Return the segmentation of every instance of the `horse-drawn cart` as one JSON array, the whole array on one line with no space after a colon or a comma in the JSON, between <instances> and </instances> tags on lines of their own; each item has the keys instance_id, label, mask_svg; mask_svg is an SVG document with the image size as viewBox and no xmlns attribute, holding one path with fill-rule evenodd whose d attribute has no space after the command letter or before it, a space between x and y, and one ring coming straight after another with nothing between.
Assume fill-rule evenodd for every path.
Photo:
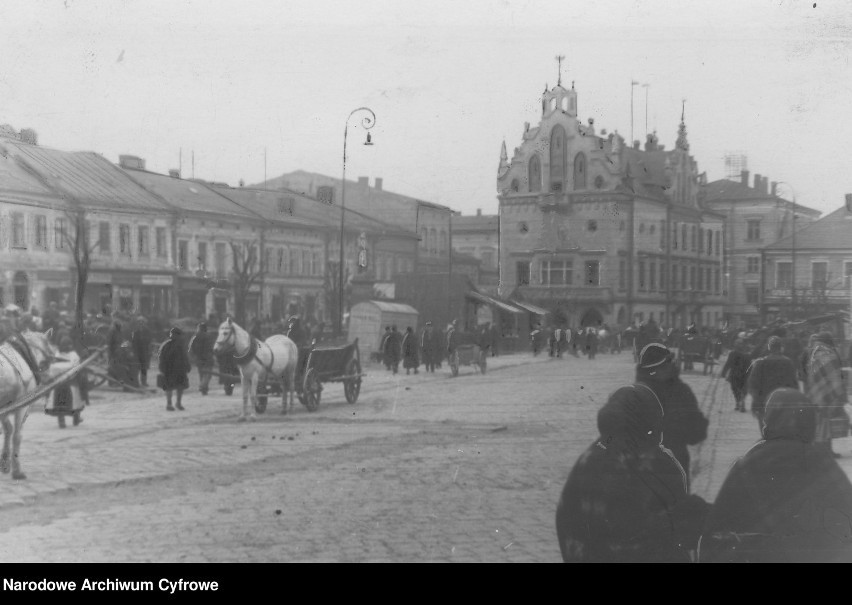
<instances>
[{"instance_id":1,"label":"horse-drawn cart","mask_svg":"<svg viewBox=\"0 0 852 605\"><path fill-rule=\"evenodd\" d=\"M453 378L458 375L460 366L474 366L480 373L485 374L487 365L487 352L479 347L477 344L459 344L449 359L449 363Z\"/></svg>"},{"instance_id":2,"label":"horse-drawn cart","mask_svg":"<svg viewBox=\"0 0 852 605\"><path fill-rule=\"evenodd\" d=\"M319 346L300 348L296 375L296 393L301 403L310 411L316 411L319 407L324 383L342 382L346 401L350 404L356 403L364 374L361 371L360 350L357 337L354 342L340 346ZM269 395L282 395L280 381L269 380L259 383L256 410L259 414L265 412Z\"/></svg>"},{"instance_id":3,"label":"horse-drawn cart","mask_svg":"<svg viewBox=\"0 0 852 605\"><path fill-rule=\"evenodd\" d=\"M688 370L693 370L696 362L703 364L703 374L707 374L709 369L711 375L716 362L714 355L714 350L713 343L709 337L689 334L680 338L677 358L677 362L681 371Z\"/></svg>"}]
</instances>

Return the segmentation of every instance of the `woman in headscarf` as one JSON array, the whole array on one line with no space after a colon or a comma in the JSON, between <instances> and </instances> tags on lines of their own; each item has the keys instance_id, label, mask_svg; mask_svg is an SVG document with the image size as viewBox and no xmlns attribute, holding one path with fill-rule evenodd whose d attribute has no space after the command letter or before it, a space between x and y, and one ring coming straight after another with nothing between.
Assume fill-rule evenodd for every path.
<instances>
[{"instance_id":1,"label":"woman in headscarf","mask_svg":"<svg viewBox=\"0 0 852 605\"><path fill-rule=\"evenodd\" d=\"M729 354L725 364L722 369L721 374L721 378L727 378L731 386L731 390L735 400L736 407L736 411L746 412L745 403L745 397L747 393L747 385L748 371L752 361L751 356L747 353L744 340L738 338L735 342L733 350Z\"/></svg>"},{"instance_id":2,"label":"woman in headscarf","mask_svg":"<svg viewBox=\"0 0 852 605\"><path fill-rule=\"evenodd\" d=\"M832 334L823 332L816 335L808 358L806 369L806 392L811 402L817 406L817 418L815 444L833 454L831 441L832 437L831 425L832 419L846 415L843 406L847 401L847 395L842 376L842 364L839 356L835 349Z\"/></svg>"},{"instance_id":3,"label":"woman in headscarf","mask_svg":"<svg viewBox=\"0 0 852 605\"><path fill-rule=\"evenodd\" d=\"M709 505L697 496L688 496L684 472L672 454L661 445L663 410L655 396L641 384L622 388L613 393L598 414L599 437L576 462L563 488L556 512L556 529L563 562L690 562Z\"/></svg>"},{"instance_id":4,"label":"woman in headscarf","mask_svg":"<svg viewBox=\"0 0 852 605\"><path fill-rule=\"evenodd\" d=\"M712 507L700 544L699 562L852 562L852 534L849 529L852 516L852 483L828 451L814 444L819 409L803 393L791 388L780 388L769 395L764 416L763 438L735 463L725 480Z\"/></svg>"}]
</instances>

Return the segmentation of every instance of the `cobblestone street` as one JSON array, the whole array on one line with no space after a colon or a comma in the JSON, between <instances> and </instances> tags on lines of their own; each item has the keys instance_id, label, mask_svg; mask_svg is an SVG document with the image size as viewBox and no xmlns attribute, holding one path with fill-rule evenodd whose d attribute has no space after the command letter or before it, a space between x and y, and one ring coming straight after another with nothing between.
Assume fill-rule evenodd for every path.
<instances>
[{"instance_id":1,"label":"cobblestone street","mask_svg":"<svg viewBox=\"0 0 852 605\"><path fill-rule=\"evenodd\" d=\"M465 366L454 379L446 367L434 374L394 375L370 365L357 404L346 404L340 384L326 385L319 411L311 414L298 404L292 416L281 415L280 400L271 400L267 412L255 422L235 422L242 403L237 396L225 397L218 388L206 398L193 391L185 398L186 412L165 412L163 398L98 391L80 426L62 430L35 405L23 433L22 462L29 479L18 483L3 475L0 493L0 560L11 562L260 562L264 561L343 562L558 562L560 558L552 520L561 486L577 456L596 437L596 412L612 389L632 381L633 364L626 354L563 360L517 355L492 359L484 376ZM728 385L717 378L689 372L686 376L711 421L709 438L693 453L693 490L711 501L731 463L759 437L752 415L734 412ZM849 443L836 444L848 472L852 466Z\"/></svg>"}]
</instances>

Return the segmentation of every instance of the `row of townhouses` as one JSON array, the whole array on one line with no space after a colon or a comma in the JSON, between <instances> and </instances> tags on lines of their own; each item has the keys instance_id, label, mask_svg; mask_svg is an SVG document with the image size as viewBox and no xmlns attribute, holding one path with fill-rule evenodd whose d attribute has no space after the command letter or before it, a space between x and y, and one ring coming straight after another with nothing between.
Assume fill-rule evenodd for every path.
<instances>
[{"instance_id":1,"label":"row of townhouses","mask_svg":"<svg viewBox=\"0 0 852 605\"><path fill-rule=\"evenodd\" d=\"M74 307L76 225L82 216L80 241L91 251L84 309L96 312L111 309L153 315L197 317L235 311L235 305L244 304L244 315L277 318L297 312L328 322L335 317L341 239L346 284L358 279L375 284L392 283L396 275L422 272L442 272L451 262L477 280L480 261L469 255L451 254L449 231L453 213L449 208L388 192L371 196L382 201L364 205L365 181L347 183L345 216L337 203L341 182L305 187L274 182L247 187L183 178L176 170L164 175L147 170L144 159L126 154L115 165L97 153L61 151L44 147L6 127L0 139L0 302L42 308L53 302L68 308ZM380 205L400 207L396 212L379 212Z\"/></svg>"}]
</instances>

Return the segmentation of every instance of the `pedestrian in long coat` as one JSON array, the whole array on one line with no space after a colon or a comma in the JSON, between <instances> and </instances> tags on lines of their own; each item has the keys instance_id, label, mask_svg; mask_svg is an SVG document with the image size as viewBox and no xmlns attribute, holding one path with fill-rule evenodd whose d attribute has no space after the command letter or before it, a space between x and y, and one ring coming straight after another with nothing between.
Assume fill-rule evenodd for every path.
<instances>
[{"instance_id":1,"label":"pedestrian in long coat","mask_svg":"<svg viewBox=\"0 0 852 605\"><path fill-rule=\"evenodd\" d=\"M439 346L437 333L435 331L431 321L427 321L421 334L420 343L420 347L422 354L422 358L425 369L425 371L434 373L436 364L437 348Z\"/></svg>"},{"instance_id":2,"label":"pedestrian in long coat","mask_svg":"<svg viewBox=\"0 0 852 605\"><path fill-rule=\"evenodd\" d=\"M819 410L804 394L794 389L782 388L771 393L766 404L763 438L733 465L716 496L701 539L698 562L800 562L852 562L852 542L849 538L849 520L852 516L852 483L827 449L815 446L814 441Z\"/></svg>"},{"instance_id":3,"label":"pedestrian in long coat","mask_svg":"<svg viewBox=\"0 0 852 605\"><path fill-rule=\"evenodd\" d=\"M660 444L663 427L663 409L646 387L633 385L621 388L614 392L598 413L597 422L600 436L578 459L565 482L556 511L556 530L563 562L691 562L709 506L699 496L689 496L683 470L672 454Z\"/></svg>"},{"instance_id":4,"label":"pedestrian in long coat","mask_svg":"<svg viewBox=\"0 0 852 605\"><path fill-rule=\"evenodd\" d=\"M182 401L183 391L189 387L188 377L191 367L188 355L182 339L182 331L174 326L169 333L169 337L160 347L158 354L158 368L162 378L158 377L158 385L166 392L167 411L183 410ZM172 403L172 393L176 392L176 407Z\"/></svg>"},{"instance_id":5,"label":"pedestrian in long coat","mask_svg":"<svg viewBox=\"0 0 852 605\"><path fill-rule=\"evenodd\" d=\"M393 374L397 374L402 354L402 338L395 325L391 327L391 333L385 341L385 348L384 352L386 357L387 363L390 367Z\"/></svg>"},{"instance_id":6,"label":"pedestrian in long coat","mask_svg":"<svg viewBox=\"0 0 852 605\"><path fill-rule=\"evenodd\" d=\"M834 347L834 340L830 333L824 332L816 335L808 360L807 367L806 393L811 401L817 406L817 418L815 440L816 445L832 453L832 419L847 415L843 407L847 400L847 395L842 376L842 366L840 358Z\"/></svg>"},{"instance_id":7,"label":"pedestrian in long coat","mask_svg":"<svg viewBox=\"0 0 852 605\"><path fill-rule=\"evenodd\" d=\"M215 360L213 350L214 341L210 338L210 334L207 330L207 326L206 322L200 322L197 326L197 330L190 341L188 351L191 362L195 364L198 369L199 377L199 390L202 395L208 395L209 385Z\"/></svg>"},{"instance_id":8,"label":"pedestrian in long coat","mask_svg":"<svg viewBox=\"0 0 852 605\"><path fill-rule=\"evenodd\" d=\"M768 354L753 361L749 370L747 384L748 390L752 397L751 411L758 421L758 428L762 433L765 404L769 394L778 388L786 387L798 390L799 386L796 367L792 360L781 354L782 343L779 337L771 336L767 342Z\"/></svg>"},{"instance_id":9,"label":"pedestrian in long coat","mask_svg":"<svg viewBox=\"0 0 852 605\"><path fill-rule=\"evenodd\" d=\"M596 329L592 327L586 328L585 343L585 350L589 359L594 359L597 353L598 345L598 337Z\"/></svg>"},{"instance_id":10,"label":"pedestrian in long coat","mask_svg":"<svg viewBox=\"0 0 852 605\"><path fill-rule=\"evenodd\" d=\"M419 349L416 336L411 326L408 326L402 341L402 346L403 366L406 370L406 374L410 374L410 370L414 369L414 374L418 374L418 369L420 364L419 355Z\"/></svg>"},{"instance_id":11,"label":"pedestrian in long coat","mask_svg":"<svg viewBox=\"0 0 852 605\"><path fill-rule=\"evenodd\" d=\"M146 318L140 316L137 321L137 325L131 334L131 339L132 347L139 365L140 375L140 384L147 387L147 374L150 366L151 352L151 333L148 327Z\"/></svg>"},{"instance_id":12,"label":"pedestrian in long coat","mask_svg":"<svg viewBox=\"0 0 852 605\"><path fill-rule=\"evenodd\" d=\"M640 353L636 373L636 382L650 388L659 400L664 410L663 427L663 445L670 450L683 468L688 482L690 478L690 457L688 446L698 444L706 439L709 421L700 410L697 399L693 391L680 377L680 372L673 353L661 343L648 343Z\"/></svg>"},{"instance_id":13,"label":"pedestrian in long coat","mask_svg":"<svg viewBox=\"0 0 852 605\"><path fill-rule=\"evenodd\" d=\"M745 412L745 397L747 393L747 385L748 371L752 361L750 356L746 351L744 340L738 339L734 344L734 348L729 354L721 372L721 377L725 378L729 381L735 401L735 410Z\"/></svg>"}]
</instances>

